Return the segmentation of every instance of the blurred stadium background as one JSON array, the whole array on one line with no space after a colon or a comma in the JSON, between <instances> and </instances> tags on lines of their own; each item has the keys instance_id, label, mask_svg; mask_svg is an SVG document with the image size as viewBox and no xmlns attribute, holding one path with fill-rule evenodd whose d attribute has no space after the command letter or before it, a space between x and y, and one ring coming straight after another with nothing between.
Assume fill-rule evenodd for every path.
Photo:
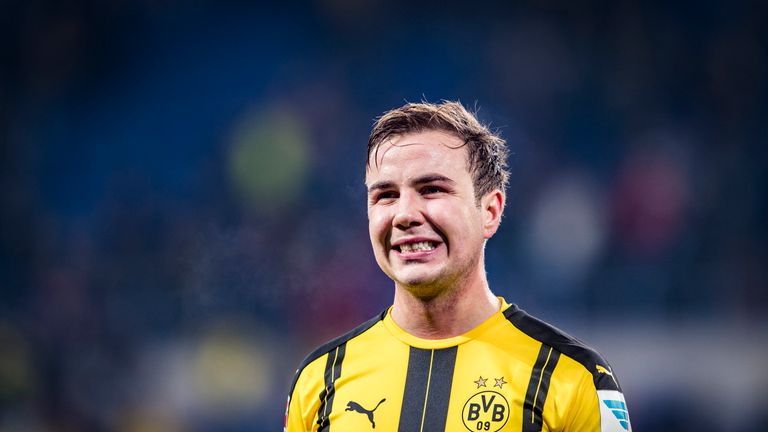
<instances>
[{"instance_id":1,"label":"blurred stadium background","mask_svg":"<svg viewBox=\"0 0 768 432\"><path fill-rule=\"evenodd\" d=\"M767 265L768 9L765 2L644 2L640 1L432 2L324 0L281 6L216 0L5 1L0 9L0 431L273 431L281 429L285 396L295 367L312 347L382 310L391 300L392 286L377 268L369 249L363 184L365 141L374 117L406 101L460 99L506 137L513 153L509 203L500 233L488 244L489 277L495 292L599 347L620 374L636 431L768 431L768 274Z\"/></svg>"}]
</instances>

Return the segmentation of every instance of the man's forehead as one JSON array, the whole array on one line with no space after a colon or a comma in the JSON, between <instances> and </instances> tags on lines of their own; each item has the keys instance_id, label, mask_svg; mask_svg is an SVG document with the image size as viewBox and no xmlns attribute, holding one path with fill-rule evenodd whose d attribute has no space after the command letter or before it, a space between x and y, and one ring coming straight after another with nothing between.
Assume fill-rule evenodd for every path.
<instances>
[{"instance_id":1,"label":"man's forehead","mask_svg":"<svg viewBox=\"0 0 768 432\"><path fill-rule=\"evenodd\" d=\"M461 152L463 156L467 157L467 154L464 143L460 138L453 134L437 130L429 130L427 131L410 133L398 135L392 135L375 147L369 156L369 160L366 169L366 175L372 170L377 170L388 158L397 157L416 157L431 153L442 153L447 150L452 152L455 151Z\"/></svg>"}]
</instances>

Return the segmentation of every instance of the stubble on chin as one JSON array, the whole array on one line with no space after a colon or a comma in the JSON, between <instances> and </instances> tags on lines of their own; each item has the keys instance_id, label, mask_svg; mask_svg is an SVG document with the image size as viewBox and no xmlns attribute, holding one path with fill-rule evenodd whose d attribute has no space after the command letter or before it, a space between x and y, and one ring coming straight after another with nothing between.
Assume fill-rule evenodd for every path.
<instances>
[{"instance_id":1,"label":"stubble on chin","mask_svg":"<svg viewBox=\"0 0 768 432\"><path fill-rule=\"evenodd\" d=\"M437 298L445 297L451 295L461 284L458 275L447 275L442 273L437 275L425 275L418 277L407 277L399 278L393 275L389 275L397 287L409 293L410 295L423 302L430 302Z\"/></svg>"},{"instance_id":2,"label":"stubble on chin","mask_svg":"<svg viewBox=\"0 0 768 432\"><path fill-rule=\"evenodd\" d=\"M406 291L416 298L423 302L430 302L438 298L448 300L452 297L459 295L462 289L473 275L473 269L480 265L482 255L482 251L463 265L462 268L444 268L437 270L437 274L408 277L405 274L401 279L394 274L387 274L394 281L396 286Z\"/></svg>"}]
</instances>

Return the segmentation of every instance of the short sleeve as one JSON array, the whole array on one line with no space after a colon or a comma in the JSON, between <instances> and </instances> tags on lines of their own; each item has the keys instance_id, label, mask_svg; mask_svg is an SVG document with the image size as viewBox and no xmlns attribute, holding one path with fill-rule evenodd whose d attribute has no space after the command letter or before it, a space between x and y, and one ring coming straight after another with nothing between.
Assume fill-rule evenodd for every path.
<instances>
[{"instance_id":1,"label":"short sleeve","mask_svg":"<svg viewBox=\"0 0 768 432\"><path fill-rule=\"evenodd\" d=\"M584 431L607 432L631 432L632 430L625 398L609 367L604 366L598 373L606 375L594 380L592 374L585 374L579 383L579 387L575 394L570 407L565 431L579 432ZM607 377L612 381L611 385L601 385L606 382Z\"/></svg>"}]
</instances>

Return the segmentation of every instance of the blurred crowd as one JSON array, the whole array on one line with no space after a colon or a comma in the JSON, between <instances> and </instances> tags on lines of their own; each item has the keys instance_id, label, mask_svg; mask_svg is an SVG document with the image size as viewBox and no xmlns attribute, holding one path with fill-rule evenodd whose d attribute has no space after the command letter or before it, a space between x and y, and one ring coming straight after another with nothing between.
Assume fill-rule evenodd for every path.
<instances>
[{"instance_id":1,"label":"blurred crowd","mask_svg":"<svg viewBox=\"0 0 768 432\"><path fill-rule=\"evenodd\" d=\"M635 429L653 431L767 431L768 375L760 361L768 355L767 151L768 121L768 7L762 2L643 2L639 1L435 2L320 0L282 6L251 2L201 0L19 1L0 1L0 431L171 431L279 431L292 372L310 348L383 310L392 301L392 284L378 269L369 248L363 180L367 134L376 116L407 101L461 100L509 141L511 177L504 223L486 250L490 285L496 293L602 347L622 378ZM643 369L653 363L675 373Z\"/></svg>"}]
</instances>

